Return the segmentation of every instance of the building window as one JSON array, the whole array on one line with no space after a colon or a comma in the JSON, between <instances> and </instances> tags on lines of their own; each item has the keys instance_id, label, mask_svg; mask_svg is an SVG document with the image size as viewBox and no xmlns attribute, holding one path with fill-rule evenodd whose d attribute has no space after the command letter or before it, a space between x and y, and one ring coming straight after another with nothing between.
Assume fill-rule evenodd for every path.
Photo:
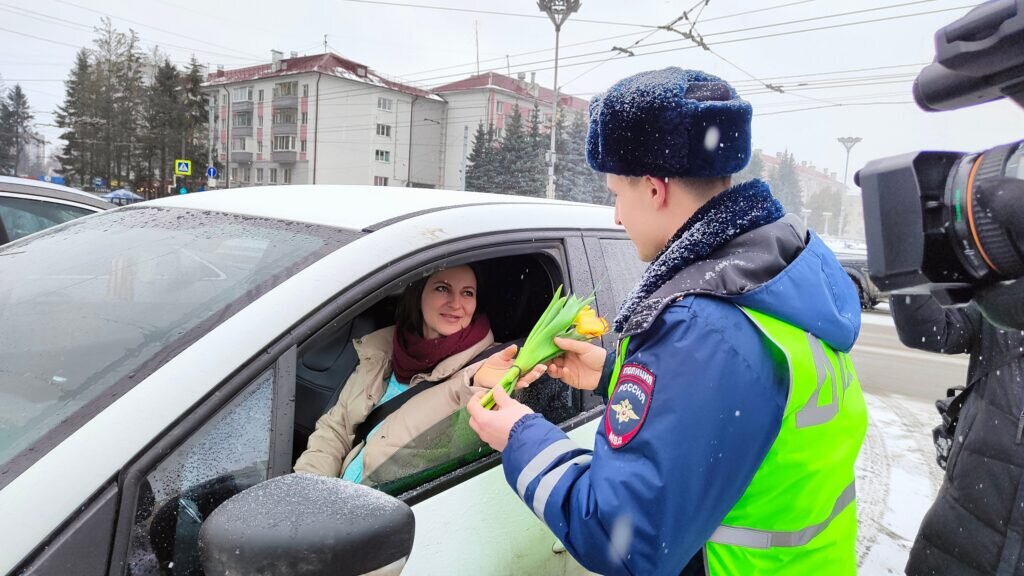
<instances>
[{"instance_id":1,"label":"building window","mask_svg":"<svg viewBox=\"0 0 1024 576\"><path fill-rule=\"evenodd\" d=\"M264 169L262 168L257 168L256 171L256 183L263 183L264 179Z\"/></svg>"},{"instance_id":2,"label":"building window","mask_svg":"<svg viewBox=\"0 0 1024 576\"><path fill-rule=\"evenodd\" d=\"M235 113L233 116L233 121L232 125L235 127L252 127L252 116L251 112L243 112L241 113Z\"/></svg>"},{"instance_id":3,"label":"building window","mask_svg":"<svg viewBox=\"0 0 1024 576\"><path fill-rule=\"evenodd\" d=\"M309 85L307 84L303 84L302 89L302 96L304 97L308 97L309 95Z\"/></svg>"},{"instance_id":4,"label":"building window","mask_svg":"<svg viewBox=\"0 0 1024 576\"><path fill-rule=\"evenodd\" d=\"M231 179L237 181L238 179L238 169L237 167L233 167L230 169L230 173Z\"/></svg>"},{"instance_id":5,"label":"building window","mask_svg":"<svg viewBox=\"0 0 1024 576\"><path fill-rule=\"evenodd\" d=\"M252 101L253 91L253 87L248 86L246 87L240 87L232 89L232 102L245 102Z\"/></svg>"},{"instance_id":6,"label":"building window","mask_svg":"<svg viewBox=\"0 0 1024 576\"><path fill-rule=\"evenodd\" d=\"M292 180L291 177L291 169L287 168L286 168L284 169L283 170L283 183L286 184L290 184Z\"/></svg>"},{"instance_id":7,"label":"building window","mask_svg":"<svg viewBox=\"0 0 1024 576\"><path fill-rule=\"evenodd\" d=\"M388 177L376 176L374 178L374 186L388 186Z\"/></svg>"},{"instance_id":8,"label":"building window","mask_svg":"<svg viewBox=\"0 0 1024 576\"><path fill-rule=\"evenodd\" d=\"M496 128L495 131L495 137L499 139L503 138L503 128Z\"/></svg>"},{"instance_id":9,"label":"building window","mask_svg":"<svg viewBox=\"0 0 1024 576\"><path fill-rule=\"evenodd\" d=\"M308 121L308 112L302 112L301 115L301 124L303 125L307 125Z\"/></svg>"},{"instance_id":10,"label":"building window","mask_svg":"<svg viewBox=\"0 0 1024 576\"><path fill-rule=\"evenodd\" d=\"M261 154L263 153L263 141L258 139L257 144L257 152Z\"/></svg>"},{"instance_id":11,"label":"building window","mask_svg":"<svg viewBox=\"0 0 1024 576\"><path fill-rule=\"evenodd\" d=\"M378 110L387 111L392 111L394 102L393 99L381 97L379 97L377 101L377 106Z\"/></svg>"},{"instance_id":12,"label":"building window","mask_svg":"<svg viewBox=\"0 0 1024 576\"><path fill-rule=\"evenodd\" d=\"M258 100L259 102L263 102L264 100L264 90L262 89L261 88L258 92Z\"/></svg>"},{"instance_id":13,"label":"building window","mask_svg":"<svg viewBox=\"0 0 1024 576\"><path fill-rule=\"evenodd\" d=\"M296 141L296 136L275 136L273 143L273 151L295 151Z\"/></svg>"},{"instance_id":14,"label":"building window","mask_svg":"<svg viewBox=\"0 0 1024 576\"><path fill-rule=\"evenodd\" d=\"M391 129L392 129L391 125L381 124L376 124L376 132L378 136L390 138L391 136Z\"/></svg>"},{"instance_id":15,"label":"building window","mask_svg":"<svg viewBox=\"0 0 1024 576\"><path fill-rule=\"evenodd\" d=\"M277 168L270 168L269 171L269 182L272 183L277 183Z\"/></svg>"},{"instance_id":16,"label":"building window","mask_svg":"<svg viewBox=\"0 0 1024 576\"><path fill-rule=\"evenodd\" d=\"M304 153L307 152L307 141L306 139L302 139L300 143L300 151Z\"/></svg>"},{"instance_id":17,"label":"building window","mask_svg":"<svg viewBox=\"0 0 1024 576\"><path fill-rule=\"evenodd\" d=\"M273 116L273 124L296 124L296 114L294 109L279 109L274 111Z\"/></svg>"},{"instance_id":18,"label":"building window","mask_svg":"<svg viewBox=\"0 0 1024 576\"><path fill-rule=\"evenodd\" d=\"M250 182L251 174L251 169L248 167L244 167L242 170L242 181L246 183Z\"/></svg>"},{"instance_id":19,"label":"building window","mask_svg":"<svg viewBox=\"0 0 1024 576\"><path fill-rule=\"evenodd\" d=\"M298 82L284 82L275 84L273 91L273 95L275 98L280 97L297 96L298 90Z\"/></svg>"},{"instance_id":20,"label":"building window","mask_svg":"<svg viewBox=\"0 0 1024 576\"><path fill-rule=\"evenodd\" d=\"M258 126L259 128L263 128L264 124L264 119L263 115L259 115L258 118Z\"/></svg>"},{"instance_id":21,"label":"building window","mask_svg":"<svg viewBox=\"0 0 1024 576\"><path fill-rule=\"evenodd\" d=\"M390 163L390 151L383 150L375 150L375 160L381 162Z\"/></svg>"},{"instance_id":22,"label":"building window","mask_svg":"<svg viewBox=\"0 0 1024 576\"><path fill-rule=\"evenodd\" d=\"M232 149L235 151L246 151L246 138L237 138L232 140Z\"/></svg>"},{"instance_id":23,"label":"building window","mask_svg":"<svg viewBox=\"0 0 1024 576\"><path fill-rule=\"evenodd\" d=\"M504 103L500 101L499 100L496 104L496 112L499 114L503 114L503 105Z\"/></svg>"}]
</instances>

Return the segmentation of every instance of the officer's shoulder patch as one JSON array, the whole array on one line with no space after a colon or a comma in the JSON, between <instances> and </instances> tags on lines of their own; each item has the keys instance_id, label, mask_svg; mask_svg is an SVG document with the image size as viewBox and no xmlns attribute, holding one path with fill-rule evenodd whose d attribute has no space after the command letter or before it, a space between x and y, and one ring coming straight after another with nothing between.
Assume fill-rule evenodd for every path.
<instances>
[{"instance_id":1,"label":"officer's shoulder patch","mask_svg":"<svg viewBox=\"0 0 1024 576\"><path fill-rule=\"evenodd\" d=\"M636 435L645 421L651 404L656 375L647 368L637 363L628 363L622 366L613 392L607 405L604 423L606 437L611 447L616 449L627 445Z\"/></svg>"}]
</instances>

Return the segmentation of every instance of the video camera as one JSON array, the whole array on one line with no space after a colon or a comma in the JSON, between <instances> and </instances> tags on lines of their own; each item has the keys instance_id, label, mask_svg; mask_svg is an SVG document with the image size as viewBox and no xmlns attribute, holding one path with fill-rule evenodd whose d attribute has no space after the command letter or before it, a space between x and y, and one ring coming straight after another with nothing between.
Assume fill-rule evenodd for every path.
<instances>
[{"instance_id":1,"label":"video camera","mask_svg":"<svg viewBox=\"0 0 1024 576\"><path fill-rule=\"evenodd\" d=\"M961 303L974 299L987 319L1006 328L1024 329L1024 139L976 153L921 151L872 161L854 175L862 191L869 271L872 280L885 291L924 286L946 304ZM939 30L935 36L936 60L921 71L912 89L918 106L927 111L947 111L1007 98L1024 107L1024 0L995 0L979 5L963 17Z\"/></svg>"}]
</instances>

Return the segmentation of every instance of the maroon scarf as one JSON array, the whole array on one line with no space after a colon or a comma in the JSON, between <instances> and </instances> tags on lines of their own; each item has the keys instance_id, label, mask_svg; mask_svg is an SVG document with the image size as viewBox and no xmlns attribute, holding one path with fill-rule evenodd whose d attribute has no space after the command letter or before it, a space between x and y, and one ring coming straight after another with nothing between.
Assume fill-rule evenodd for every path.
<instances>
[{"instance_id":1,"label":"maroon scarf","mask_svg":"<svg viewBox=\"0 0 1024 576\"><path fill-rule=\"evenodd\" d=\"M429 373L442 361L474 346L486 337L490 330L490 325L487 316L481 313L476 315L467 327L453 334L432 339L424 339L422 335L396 329L393 338L393 346L392 367L396 378L400 383L408 384L414 375Z\"/></svg>"}]
</instances>

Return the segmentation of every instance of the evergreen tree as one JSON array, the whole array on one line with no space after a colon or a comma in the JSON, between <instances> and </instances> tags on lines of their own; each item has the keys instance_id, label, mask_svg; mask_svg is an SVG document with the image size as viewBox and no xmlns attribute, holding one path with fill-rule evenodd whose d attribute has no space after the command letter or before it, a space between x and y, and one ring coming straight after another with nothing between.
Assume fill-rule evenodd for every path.
<instances>
[{"instance_id":1,"label":"evergreen tree","mask_svg":"<svg viewBox=\"0 0 1024 576\"><path fill-rule=\"evenodd\" d=\"M485 192L493 192L494 188L492 178L496 156L493 143L493 128L485 131L483 124L481 120L474 136L472 151L469 155L465 178L465 189L470 191Z\"/></svg>"},{"instance_id":2,"label":"evergreen tree","mask_svg":"<svg viewBox=\"0 0 1024 576\"><path fill-rule=\"evenodd\" d=\"M732 180L733 184L745 182L755 178L759 178L763 179L766 177L765 170L765 166L763 160L758 152L753 151L749 162L745 168L733 176Z\"/></svg>"},{"instance_id":3,"label":"evergreen tree","mask_svg":"<svg viewBox=\"0 0 1024 576\"><path fill-rule=\"evenodd\" d=\"M544 187L538 187L538 182L543 182L544 174L544 166L536 156L536 150L530 140L519 106L515 105L512 110L512 115L505 121L505 131L497 155L497 173L503 176L497 191L504 193L524 196L543 197L545 192Z\"/></svg>"},{"instance_id":4,"label":"evergreen tree","mask_svg":"<svg viewBox=\"0 0 1024 576\"><path fill-rule=\"evenodd\" d=\"M556 166L560 174L557 184L558 197L567 200L588 203L603 203L605 188L603 178L587 165L585 153L588 122L583 114L575 113L570 124L559 132L564 135L558 139L564 143L565 151L560 153Z\"/></svg>"},{"instance_id":5,"label":"evergreen tree","mask_svg":"<svg viewBox=\"0 0 1024 576\"><path fill-rule=\"evenodd\" d=\"M133 29L127 34L121 34L122 49L118 56L118 63L115 80L118 87L114 104L115 117L118 123L115 138L115 175L123 187L128 180L138 180L134 177L140 170L142 146L140 140L144 124L146 92L143 80L144 61L138 35Z\"/></svg>"},{"instance_id":6,"label":"evergreen tree","mask_svg":"<svg viewBox=\"0 0 1024 576\"><path fill-rule=\"evenodd\" d=\"M178 150L180 150L185 118L184 106L179 95L181 80L178 70L166 57L157 69L152 83L149 88L146 103L146 118L147 132L145 142L146 153L155 161L156 169L152 172L159 177L159 188L162 192L171 182L173 171L173 161Z\"/></svg>"},{"instance_id":7,"label":"evergreen tree","mask_svg":"<svg viewBox=\"0 0 1024 576\"><path fill-rule=\"evenodd\" d=\"M182 92L184 115L184 136L186 143L185 158L191 159L194 173L197 167L205 166L208 159L208 112L207 101L201 90L203 81L202 67L193 55L190 61L188 71L184 78L184 88Z\"/></svg>"},{"instance_id":8,"label":"evergreen tree","mask_svg":"<svg viewBox=\"0 0 1024 576\"><path fill-rule=\"evenodd\" d=\"M22 156L27 143L31 143L34 138L31 132L31 122L34 117L31 112L26 95L19 84L15 84L7 93L0 106L0 172L16 176L18 168L22 161Z\"/></svg>"},{"instance_id":9,"label":"evergreen tree","mask_svg":"<svg viewBox=\"0 0 1024 576\"><path fill-rule=\"evenodd\" d=\"M806 207L810 212L807 223L809 227L823 234L838 235L839 220L843 196L843 191L840 187L825 186L814 192L809 198ZM830 216L826 217L827 212Z\"/></svg>"},{"instance_id":10,"label":"evergreen tree","mask_svg":"<svg viewBox=\"0 0 1024 576\"><path fill-rule=\"evenodd\" d=\"M89 94L91 67L87 51L83 48L77 54L74 66L65 82L65 96L64 103L58 107L55 116L56 125L63 129L60 137L67 143L57 157L61 167L58 172L70 183L77 179L79 186L85 186L90 174L88 170L88 156L91 149L90 127L88 121L90 109Z\"/></svg>"},{"instance_id":11,"label":"evergreen tree","mask_svg":"<svg viewBox=\"0 0 1024 576\"><path fill-rule=\"evenodd\" d=\"M780 201L787 212L799 215L803 208L801 185L798 178L795 157L787 151L783 153L779 166L770 179L771 189L776 198Z\"/></svg>"}]
</instances>

